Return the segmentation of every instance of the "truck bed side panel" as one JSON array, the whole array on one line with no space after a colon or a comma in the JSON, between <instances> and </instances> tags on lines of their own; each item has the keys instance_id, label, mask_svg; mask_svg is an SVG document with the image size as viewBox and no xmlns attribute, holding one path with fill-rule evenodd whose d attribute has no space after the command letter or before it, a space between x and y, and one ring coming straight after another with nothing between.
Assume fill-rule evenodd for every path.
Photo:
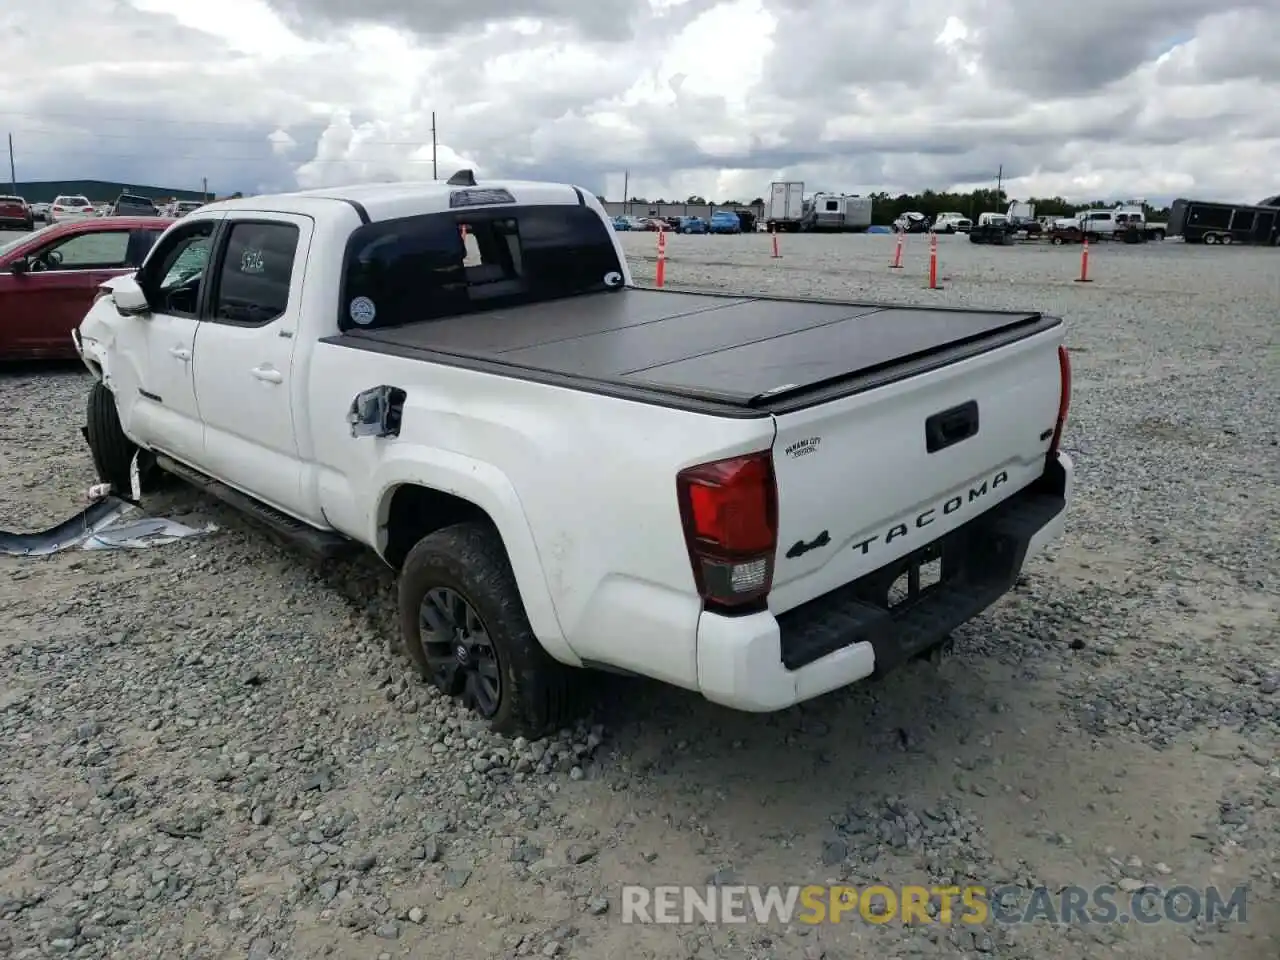
<instances>
[{"instance_id":1,"label":"truck bed side panel","mask_svg":"<svg viewBox=\"0 0 1280 960\"><path fill-rule=\"evenodd\" d=\"M774 436L773 418L732 419L708 416L444 364L350 349L321 341L314 352L307 403L315 444L315 482L323 512L333 526L375 545L385 540L385 494L398 483L416 483L470 500L487 511L504 538L531 623L553 654L562 635L576 657L640 672L687 687L697 687L695 651L689 642L701 611L679 517L675 478L689 464L768 448ZM385 438L353 437L346 413L357 393L386 383L406 391L399 435Z\"/></svg>"}]
</instances>

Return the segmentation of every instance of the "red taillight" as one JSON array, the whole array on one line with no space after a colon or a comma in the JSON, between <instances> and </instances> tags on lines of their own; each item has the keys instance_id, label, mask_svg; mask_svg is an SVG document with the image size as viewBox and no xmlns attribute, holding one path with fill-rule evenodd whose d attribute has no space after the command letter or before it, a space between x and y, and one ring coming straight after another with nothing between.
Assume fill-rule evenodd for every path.
<instances>
[{"instance_id":1,"label":"red taillight","mask_svg":"<svg viewBox=\"0 0 1280 960\"><path fill-rule=\"evenodd\" d=\"M1065 346L1059 346L1058 351L1061 384L1060 391L1060 400L1055 428L1049 450L1051 456L1057 454L1070 407L1072 379L1069 354Z\"/></svg>"},{"instance_id":2,"label":"red taillight","mask_svg":"<svg viewBox=\"0 0 1280 960\"><path fill-rule=\"evenodd\" d=\"M52 209L55 211L64 211L64 207L63 207L59 205L54 205Z\"/></svg>"},{"instance_id":3,"label":"red taillight","mask_svg":"<svg viewBox=\"0 0 1280 960\"><path fill-rule=\"evenodd\" d=\"M91 206L83 207L81 212L91 213L94 212L94 208Z\"/></svg>"},{"instance_id":4,"label":"red taillight","mask_svg":"<svg viewBox=\"0 0 1280 960\"><path fill-rule=\"evenodd\" d=\"M695 581L702 597L710 606L737 607L763 599L771 588L777 541L777 492L771 452L767 451L690 467L677 474L677 490L680 512Z\"/></svg>"}]
</instances>

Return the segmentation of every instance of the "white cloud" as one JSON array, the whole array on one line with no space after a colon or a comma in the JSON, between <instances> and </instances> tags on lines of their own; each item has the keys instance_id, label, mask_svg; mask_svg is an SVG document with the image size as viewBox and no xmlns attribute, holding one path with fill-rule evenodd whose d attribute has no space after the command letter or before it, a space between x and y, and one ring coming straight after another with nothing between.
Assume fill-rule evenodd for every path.
<instances>
[{"instance_id":1,"label":"white cloud","mask_svg":"<svg viewBox=\"0 0 1280 960\"><path fill-rule=\"evenodd\" d=\"M267 138L271 145L274 152L277 156L286 157L293 153L296 149L298 145L296 140L287 132L282 130L274 130Z\"/></svg>"},{"instance_id":2,"label":"white cloud","mask_svg":"<svg viewBox=\"0 0 1280 960\"><path fill-rule=\"evenodd\" d=\"M632 195L751 200L778 176L860 193L986 184L1003 164L1009 192L1094 198L1196 194L1252 200L1280 191L1280 9L1273 0L1074 0L1070 10L999 0L674 0L443 0L427 6L402 0L222 0L210 8L180 0L62 0L57 44L46 44L49 17L32 4L15 5L0 22L0 125L14 131L20 179L99 178L188 187L206 176L221 193L431 176L432 110L436 111L440 176L466 165L483 174L568 179L619 198L627 170Z\"/></svg>"}]
</instances>

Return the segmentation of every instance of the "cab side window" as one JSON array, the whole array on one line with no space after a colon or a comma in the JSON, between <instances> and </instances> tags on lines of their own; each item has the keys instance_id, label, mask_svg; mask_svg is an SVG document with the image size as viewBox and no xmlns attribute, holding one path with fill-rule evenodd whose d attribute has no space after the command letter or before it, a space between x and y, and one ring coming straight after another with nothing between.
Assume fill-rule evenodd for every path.
<instances>
[{"instance_id":1,"label":"cab side window","mask_svg":"<svg viewBox=\"0 0 1280 960\"><path fill-rule=\"evenodd\" d=\"M162 246L156 247L148 258L144 270L143 285L154 312L195 318L199 310L200 296L205 277L214 225L214 221L203 221L189 225L170 234Z\"/></svg>"},{"instance_id":2,"label":"cab side window","mask_svg":"<svg viewBox=\"0 0 1280 960\"><path fill-rule=\"evenodd\" d=\"M281 316L287 310L295 256L299 239L299 230L293 223L241 220L231 225L213 293L210 321L246 326L262 326Z\"/></svg>"}]
</instances>

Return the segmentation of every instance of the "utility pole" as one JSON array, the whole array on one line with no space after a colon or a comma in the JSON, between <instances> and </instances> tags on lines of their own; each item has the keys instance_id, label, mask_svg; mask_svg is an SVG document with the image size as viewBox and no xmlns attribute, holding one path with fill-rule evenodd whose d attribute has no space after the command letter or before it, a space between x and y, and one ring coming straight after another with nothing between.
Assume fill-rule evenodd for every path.
<instances>
[{"instance_id":1,"label":"utility pole","mask_svg":"<svg viewBox=\"0 0 1280 960\"><path fill-rule=\"evenodd\" d=\"M8 148L10 165L11 179L11 192L16 195L17 189L16 172L14 158L13 136L10 132L8 135Z\"/></svg>"},{"instance_id":2,"label":"utility pole","mask_svg":"<svg viewBox=\"0 0 1280 960\"><path fill-rule=\"evenodd\" d=\"M433 180L438 180L437 153L437 142L436 115L433 110L432 115L431 133L432 135L432 156Z\"/></svg>"},{"instance_id":3,"label":"utility pole","mask_svg":"<svg viewBox=\"0 0 1280 960\"><path fill-rule=\"evenodd\" d=\"M1002 202L1002 181L1003 167L1001 163L999 167L997 179L996 202L998 208Z\"/></svg>"},{"instance_id":4,"label":"utility pole","mask_svg":"<svg viewBox=\"0 0 1280 960\"><path fill-rule=\"evenodd\" d=\"M202 178L202 196L203 202L207 203L209 201L208 192L208 184L207 177Z\"/></svg>"},{"instance_id":5,"label":"utility pole","mask_svg":"<svg viewBox=\"0 0 1280 960\"><path fill-rule=\"evenodd\" d=\"M629 170L626 171L624 171L624 187L623 194L624 212L630 214L629 201Z\"/></svg>"}]
</instances>

